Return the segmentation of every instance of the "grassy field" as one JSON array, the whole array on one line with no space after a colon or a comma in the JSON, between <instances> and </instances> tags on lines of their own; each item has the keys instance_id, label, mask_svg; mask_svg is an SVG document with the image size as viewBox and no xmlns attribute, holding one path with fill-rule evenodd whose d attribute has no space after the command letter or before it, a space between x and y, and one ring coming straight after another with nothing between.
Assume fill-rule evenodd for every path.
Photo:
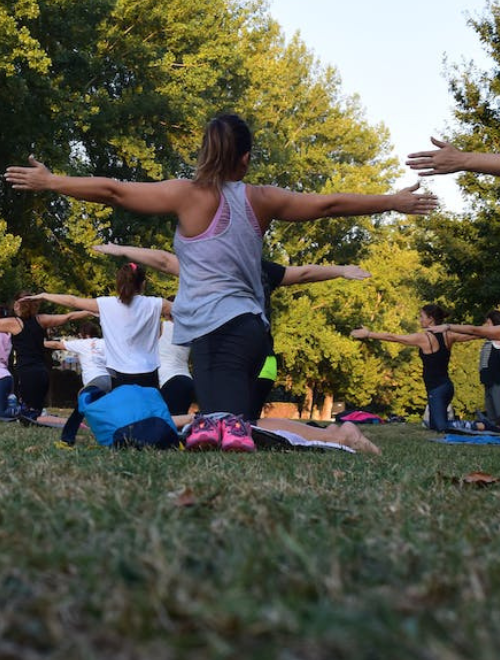
<instances>
[{"instance_id":1,"label":"grassy field","mask_svg":"<svg viewBox=\"0 0 500 660\"><path fill-rule=\"evenodd\" d=\"M430 432L413 425L368 426L366 434L384 450L381 458L337 452L262 452L252 455L162 453L129 451L113 452L95 447L88 435L72 453L53 447L58 431L22 427L15 423L0 426L0 659L5 660L167 660L171 659L348 660L498 660L500 653L500 485L466 485L461 478L477 469L500 477L500 447L455 447L428 442Z\"/></svg>"}]
</instances>

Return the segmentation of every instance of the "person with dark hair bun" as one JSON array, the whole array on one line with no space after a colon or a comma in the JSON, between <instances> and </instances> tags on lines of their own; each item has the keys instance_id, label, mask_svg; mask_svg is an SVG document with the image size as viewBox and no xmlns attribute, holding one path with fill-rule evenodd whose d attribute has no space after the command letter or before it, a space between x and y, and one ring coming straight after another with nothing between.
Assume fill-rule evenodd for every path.
<instances>
[{"instance_id":1,"label":"person with dark hair bun","mask_svg":"<svg viewBox=\"0 0 500 660\"><path fill-rule=\"evenodd\" d=\"M419 318L420 324L424 331L405 335L386 332L374 332L365 327L359 328L351 331L351 336L356 339L370 339L400 343L404 345L418 348L423 367L423 378L428 398L429 416L429 428L442 432L453 425L448 420L447 410L454 396L454 386L449 376L448 369L452 345L456 342L470 341L473 337L450 330L450 326L442 326L443 321L447 316L447 312L437 304L426 304L421 308ZM455 423L460 428L460 423Z\"/></svg>"},{"instance_id":2,"label":"person with dark hair bun","mask_svg":"<svg viewBox=\"0 0 500 660\"><path fill-rule=\"evenodd\" d=\"M44 292L33 296L29 296L29 300L43 300L63 306L86 310L99 316L106 347L106 366L112 378L112 388L127 384L135 384L147 387L159 388L158 369L160 365L158 345L160 330L161 315L169 316L172 304L162 298L143 295L146 281L145 270L134 262L123 265L119 270L116 277L117 296L107 296L95 298L82 298L67 294L53 294Z\"/></svg>"},{"instance_id":3,"label":"person with dark hair bun","mask_svg":"<svg viewBox=\"0 0 500 660\"><path fill-rule=\"evenodd\" d=\"M180 287L173 307L175 344L192 345L191 352L196 393L202 416L195 421L186 443L189 449L219 447L225 451L253 451L255 446L250 435L251 399L254 383L269 352L268 322L265 316L261 271L262 239L272 220L299 222L328 217L369 215L395 211L410 214L427 214L437 208L437 198L430 193L418 192L419 183L392 194L319 194L297 193L275 186L245 184L243 180L249 168L252 146L252 134L246 122L235 114L222 114L211 120L206 127L193 180L176 179L154 183L121 182L104 177L73 177L54 175L43 164L30 157L30 167L8 167L5 178L17 190L49 190L80 199L120 206L132 211L147 214L175 214L179 220L173 245L180 264ZM222 421L206 415L217 412L230 413Z\"/></svg>"}]
</instances>

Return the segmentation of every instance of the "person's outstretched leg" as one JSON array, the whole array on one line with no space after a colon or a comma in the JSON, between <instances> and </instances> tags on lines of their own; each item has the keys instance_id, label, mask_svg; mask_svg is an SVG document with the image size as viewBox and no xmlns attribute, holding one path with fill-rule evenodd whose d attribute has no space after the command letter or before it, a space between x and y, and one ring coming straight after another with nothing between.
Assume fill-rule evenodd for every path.
<instances>
[{"instance_id":1,"label":"person's outstretched leg","mask_svg":"<svg viewBox=\"0 0 500 660\"><path fill-rule=\"evenodd\" d=\"M331 442L346 446L357 451L367 453L380 454L381 450L367 438L362 433L356 425L350 422L346 422L339 426L331 424L326 427L313 427L303 423L287 419L269 418L264 418L257 421L257 426L264 429L277 432L281 430L297 434L307 440L327 442Z\"/></svg>"}]
</instances>

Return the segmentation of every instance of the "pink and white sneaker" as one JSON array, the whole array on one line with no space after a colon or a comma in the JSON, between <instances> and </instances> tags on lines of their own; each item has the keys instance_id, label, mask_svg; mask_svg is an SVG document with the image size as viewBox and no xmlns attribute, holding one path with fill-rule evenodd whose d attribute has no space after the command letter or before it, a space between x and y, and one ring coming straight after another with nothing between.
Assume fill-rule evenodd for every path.
<instances>
[{"instance_id":1,"label":"pink and white sneaker","mask_svg":"<svg viewBox=\"0 0 500 660\"><path fill-rule=\"evenodd\" d=\"M256 449L255 444L251 436L251 430L250 425L237 416L232 415L222 419L222 440L221 445L222 451L247 452L252 452Z\"/></svg>"},{"instance_id":2,"label":"pink and white sneaker","mask_svg":"<svg viewBox=\"0 0 500 660\"><path fill-rule=\"evenodd\" d=\"M185 444L186 450L209 450L219 447L221 439L221 424L220 420L214 419L200 415L193 420L190 432Z\"/></svg>"}]
</instances>

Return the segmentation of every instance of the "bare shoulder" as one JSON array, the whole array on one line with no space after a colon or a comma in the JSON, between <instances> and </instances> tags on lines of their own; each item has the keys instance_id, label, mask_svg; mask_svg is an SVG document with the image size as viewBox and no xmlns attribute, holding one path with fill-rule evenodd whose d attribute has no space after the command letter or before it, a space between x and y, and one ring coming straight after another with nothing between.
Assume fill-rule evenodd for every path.
<instances>
[{"instance_id":1,"label":"bare shoulder","mask_svg":"<svg viewBox=\"0 0 500 660\"><path fill-rule=\"evenodd\" d=\"M191 191L194 187L194 185L192 181L188 179L168 179L157 182L153 184L157 189L162 190L171 194L184 194Z\"/></svg>"},{"instance_id":2,"label":"bare shoulder","mask_svg":"<svg viewBox=\"0 0 500 660\"><path fill-rule=\"evenodd\" d=\"M293 194L289 191L278 186L266 185L251 185L247 184L247 196L252 203L272 203L283 199L283 198Z\"/></svg>"},{"instance_id":3,"label":"bare shoulder","mask_svg":"<svg viewBox=\"0 0 500 660\"><path fill-rule=\"evenodd\" d=\"M0 320L0 332L4 332L12 334L19 334L23 328L23 324L20 318L18 321L18 317L8 317Z\"/></svg>"},{"instance_id":4,"label":"bare shoulder","mask_svg":"<svg viewBox=\"0 0 500 660\"><path fill-rule=\"evenodd\" d=\"M295 193L277 186L267 185L247 185L247 197L259 220L267 221L280 216L285 204Z\"/></svg>"}]
</instances>

